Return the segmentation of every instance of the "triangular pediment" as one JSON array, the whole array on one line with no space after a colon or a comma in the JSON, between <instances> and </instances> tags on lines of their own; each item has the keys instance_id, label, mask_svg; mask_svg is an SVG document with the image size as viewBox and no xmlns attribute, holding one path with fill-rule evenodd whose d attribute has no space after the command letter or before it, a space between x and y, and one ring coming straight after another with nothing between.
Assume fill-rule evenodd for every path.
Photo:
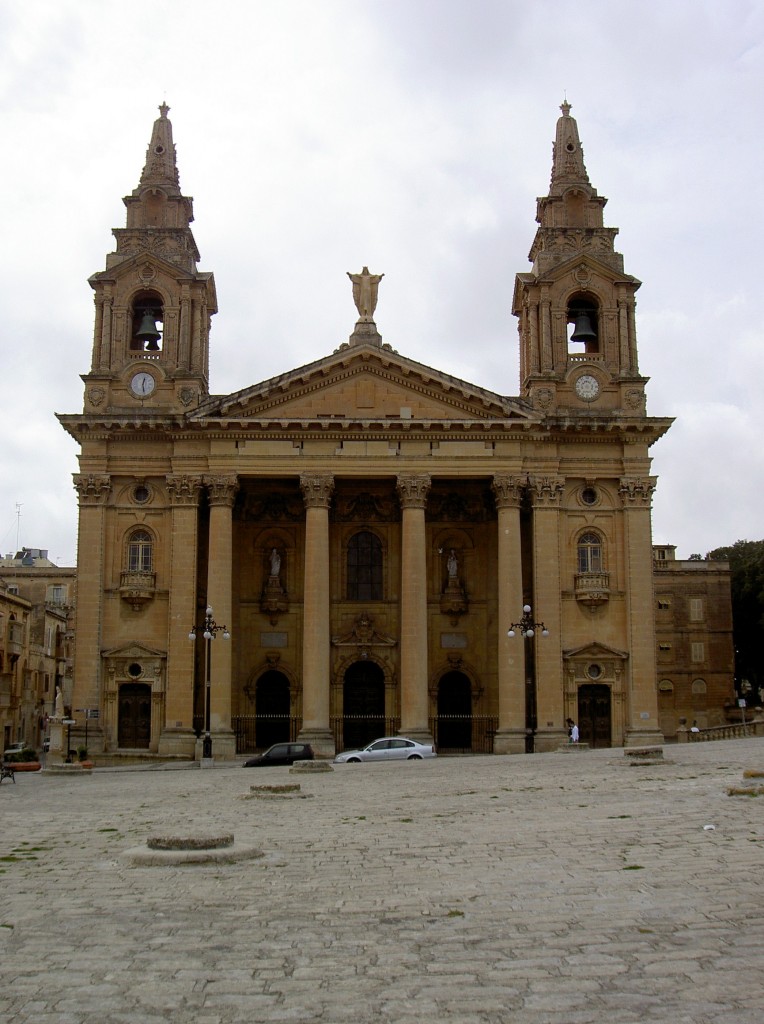
<instances>
[{"instance_id":1,"label":"triangular pediment","mask_svg":"<svg viewBox=\"0 0 764 1024\"><path fill-rule=\"evenodd\" d=\"M523 293L525 289L543 284L551 285L570 277L572 287L591 288L591 279L613 283L626 282L636 289L640 287L641 281L632 275L626 273L614 266L610 261L598 259L596 255L589 253L574 252L567 258L562 258L551 266L547 266L543 273L525 272L516 275L513 307L516 313L521 307Z\"/></svg>"},{"instance_id":2,"label":"triangular pediment","mask_svg":"<svg viewBox=\"0 0 764 1024\"><path fill-rule=\"evenodd\" d=\"M143 644L139 642L132 641L122 646L102 651L102 657L112 659L121 658L138 660L142 658L162 658L166 657L166 652Z\"/></svg>"},{"instance_id":3,"label":"triangular pediment","mask_svg":"<svg viewBox=\"0 0 764 1024\"><path fill-rule=\"evenodd\" d=\"M196 271L190 272L172 260L150 250L143 249L123 258L113 254L107 259L107 268L91 275L89 279L91 285L103 280L110 281L121 279L127 275L138 275L138 279L146 285L155 287L160 283L157 278L172 282L193 281L202 276L210 276L209 274L201 275Z\"/></svg>"},{"instance_id":4,"label":"triangular pediment","mask_svg":"<svg viewBox=\"0 0 764 1024\"><path fill-rule=\"evenodd\" d=\"M420 421L508 420L536 422L538 418L528 404L519 399L502 396L400 355L388 347L368 346L344 346L332 355L229 395L212 397L191 414L190 419L230 418L240 420L400 420Z\"/></svg>"},{"instance_id":5,"label":"triangular pediment","mask_svg":"<svg viewBox=\"0 0 764 1024\"><path fill-rule=\"evenodd\" d=\"M563 658L568 660L578 658L593 659L600 659L613 658L624 661L628 659L628 653L598 642L592 642L581 646L563 651Z\"/></svg>"}]
</instances>

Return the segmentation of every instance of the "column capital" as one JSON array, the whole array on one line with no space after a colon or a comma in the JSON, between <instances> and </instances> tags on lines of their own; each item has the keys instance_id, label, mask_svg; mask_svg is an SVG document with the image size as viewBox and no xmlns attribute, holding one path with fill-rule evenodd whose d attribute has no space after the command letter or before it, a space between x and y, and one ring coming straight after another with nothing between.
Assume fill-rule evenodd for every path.
<instances>
[{"instance_id":1,"label":"column capital","mask_svg":"<svg viewBox=\"0 0 764 1024\"><path fill-rule=\"evenodd\" d=\"M651 508L652 496L657 482L657 477L622 477L619 484L619 493L625 507Z\"/></svg>"},{"instance_id":2,"label":"column capital","mask_svg":"<svg viewBox=\"0 0 764 1024\"><path fill-rule=\"evenodd\" d=\"M234 476L223 475L217 476L210 476L204 475L203 482L208 490L209 501L211 505L222 505L232 507L239 487L238 478Z\"/></svg>"},{"instance_id":3,"label":"column capital","mask_svg":"<svg viewBox=\"0 0 764 1024\"><path fill-rule=\"evenodd\" d=\"M431 486L431 478L429 474L398 476L396 482L396 487L402 508L425 508L429 491Z\"/></svg>"},{"instance_id":4,"label":"column capital","mask_svg":"<svg viewBox=\"0 0 764 1024\"><path fill-rule=\"evenodd\" d=\"M181 474L177 475L167 475L166 480L171 504L181 506L194 506L198 505L200 491L203 485L202 477L198 475L190 475Z\"/></svg>"},{"instance_id":5,"label":"column capital","mask_svg":"<svg viewBox=\"0 0 764 1024\"><path fill-rule=\"evenodd\" d=\"M329 508L334 490L334 478L330 475L321 475L301 474L299 482L306 508L315 507Z\"/></svg>"},{"instance_id":6,"label":"column capital","mask_svg":"<svg viewBox=\"0 0 764 1024\"><path fill-rule=\"evenodd\" d=\"M111 489L111 476L107 474L75 474L73 478L74 486L78 493L80 505L105 505Z\"/></svg>"},{"instance_id":7,"label":"column capital","mask_svg":"<svg viewBox=\"0 0 764 1024\"><path fill-rule=\"evenodd\" d=\"M528 477L520 476L497 476L493 477L492 486L497 508L519 507L524 493L528 485Z\"/></svg>"},{"instance_id":8,"label":"column capital","mask_svg":"<svg viewBox=\"0 0 764 1024\"><path fill-rule=\"evenodd\" d=\"M559 508L564 488L564 478L553 475L540 476L533 475L528 478L531 490L534 507Z\"/></svg>"}]
</instances>

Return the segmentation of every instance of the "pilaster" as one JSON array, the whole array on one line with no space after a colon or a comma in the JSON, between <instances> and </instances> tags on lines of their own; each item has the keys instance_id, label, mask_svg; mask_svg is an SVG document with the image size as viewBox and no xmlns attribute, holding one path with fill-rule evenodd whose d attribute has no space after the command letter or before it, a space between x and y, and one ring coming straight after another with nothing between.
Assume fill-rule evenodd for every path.
<instances>
[{"instance_id":1,"label":"pilaster","mask_svg":"<svg viewBox=\"0 0 764 1024\"><path fill-rule=\"evenodd\" d=\"M499 718L498 730L494 740L494 753L523 753L525 749L526 723L524 642L507 636L508 625L519 616L523 605L520 506L527 481L524 477L496 476L492 484L497 509L498 555L497 573L498 607L498 684Z\"/></svg>"},{"instance_id":2,"label":"pilaster","mask_svg":"<svg viewBox=\"0 0 764 1024\"><path fill-rule=\"evenodd\" d=\"M533 509L533 596L531 601L534 618L545 623L550 635L542 638L538 634L530 641L534 646L536 717L535 751L555 750L567 735L563 718L562 631L560 563L561 559L560 518L564 479L552 474L532 476L530 480Z\"/></svg>"},{"instance_id":3,"label":"pilaster","mask_svg":"<svg viewBox=\"0 0 764 1024\"><path fill-rule=\"evenodd\" d=\"M159 742L159 755L194 755L195 737L193 726L193 688L195 647L188 639L189 630L195 624L199 501L202 485L202 476L170 475L166 480L171 508L171 532L167 681L165 704L165 717Z\"/></svg>"},{"instance_id":4,"label":"pilaster","mask_svg":"<svg viewBox=\"0 0 764 1024\"><path fill-rule=\"evenodd\" d=\"M402 510L401 583L401 733L421 742L433 742L428 720L428 693L427 688L428 668L427 575L425 518L425 509L431 482L429 475L398 476L397 489Z\"/></svg>"},{"instance_id":5,"label":"pilaster","mask_svg":"<svg viewBox=\"0 0 764 1024\"><path fill-rule=\"evenodd\" d=\"M315 753L324 756L333 756L335 752L334 741L330 726L330 623L329 512L334 486L333 476L304 474L299 478L306 511L303 637L303 723L299 738L313 746Z\"/></svg>"},{"instance_id":6,"label":"pilaster","mask_svg":"<svg viewBox=\"0 0 764 1024\"><path fill-rule=\"evenodd\" d=\"M111 491L111 477L107 474L78 474L73 477L79 503L77 593L75 634L77 638L74 661L73 707L101 708L101 658L103 615L105 526L106 508Z\"/></svg>"},{"instance_id":7,"label":"pilaster","mask_svg":"<svg viewBox=\"0 0 764 1024\"><path fill-rule=\"evenodd\" d=\"M232 600L232 510L239 483L235 476L204 476L210 508L209 525L209 552L207 590L207 605L212 607L216 622L231 628ZM211 650L210 723L214 758L231 759L235 756L235 741L231 726L232 644L238 641L232 630L232 639L227 641L220 636L210 643Z\"/></svg>"},{"instance_id":8,"label":"pilaster","mask_svg":"<svg viewBox=\"0 0 764 1024\"><path fill-rule=\"evenodd\" d=\"M629 639L629 669L626 732L624 745L630 747L663 742L658 716L656 650L651 519L651 503L656 481L654 477L623 477L620 482L619 492L623 506L626 561L625 571L629 584L627 591Z\"/></svg>"}]
</instances>

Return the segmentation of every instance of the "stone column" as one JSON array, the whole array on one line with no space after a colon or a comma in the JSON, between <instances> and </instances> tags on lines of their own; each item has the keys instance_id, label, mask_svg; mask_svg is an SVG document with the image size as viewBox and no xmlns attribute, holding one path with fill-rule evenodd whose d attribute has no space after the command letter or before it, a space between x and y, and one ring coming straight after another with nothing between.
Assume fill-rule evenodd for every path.
<instances>
[{"instance_id":1,"label":"stone column","mask_svg":"<svg viewBox=\"0 0 764 1024\"><path fill-rule=\"evenodd\" d=\"M330 581L329 558L329 511L335 480L329 475L304 475L299 478L306 509L303 629L303 722L299 740L312 744L315 754L323 756L333 756L335 752L334 738L330 726Z\"/></svg>"},{"instance_id":2,"label":"stone column","mask_svg":"<svg viewBox=\"0 0 764 1024\"><path fill-rule=\"evenodd\" d=\"M429 475L398 476L397 487L402 510L400 640L401 644L401 734L424 743L432 743L433 739L428 720L428 637L425 508L431 481Z\"/></svg>"},{"instance_id":3,"label":"stone column","mask_svg":"<svg viewBox=\"0 0 764 1024\"><path fill-rule=\"evenodd\" d=\"M73 693L63 695L66 704L81 708L102 708L102 667L101 663L103 598L106 583L104 560L106 506L111 490L111 476L104 474L83 474L74 476L74 484L79 496L77 595L75 618L75 635L77 639L74 656ZM101 721L93 729L93 737L88 739L93 751L103 739L102 730L106 731L107 744L110 727L116 728L116 723Z\"/></svg>"},{"instance_id":4,"label":"stone column","mask_svg":"<svg viewBox=\"0 0 764 1024\"><path fill-rule=\"evenodd\" d=\"M625 746L637 746L662 743L664 738L660 729L658 714L655 620L651 518L651 501L656 479L651 477L621 478L619 491L623 505L625 545L625 575L629 582L627 594L629 647Z\"/></svg>"},{"instance_id":5,"label":"stone column","mask_svg":"<svg viewBox=\"0 0 764 1024\"><path fill-rule=\"evenodd\" d=\"M225 760L235 757L235 739L231 726L232 644L237 642L232 620L232 511L238 484L236 476L206 476L203 481L207 487L210 508L207 591L207 606L212 606L215 623L227 626L231 634L231 640L225 640L221 632L209 643L211 650L211 679L210 720L213 757Z\"/></svg>"},{"instance_id":6,"label":"stone column","mask_svg":"<svg viewBox=\"0 0 764 1024\"><path fill-rule=\"evenodd\" d=\"M498 602L498 684L499 718L498 730L494 742L494 753L524 753L526 730L525 685L525 645L521 637L509 638L507 632L511 623L522 616L523 596L520 519L520 505L526 480L522 477L498 476L492 481L497 509L498 551L497 580Z\"/></svg>"},{"instance_id":7,"label":"stone column","mask_svg":"<svg viewBox=\"0 0 764 1024\"><path fill-rule=\"evenodd\" d=\"M203 481L200 476L174 475L166 477L171 508L169 609L167 665L164 717L159 744L159 755L195 756L195 739L193 724L194 662L195 646L188 638L189 632L196 623L198 524L199 498Z\"/></svg>"},{"instance_id":8,"label":"stone column","mask_svg":"<svg viewBox=\"0 0 764 1024\"><path fill-rule=\"evenodd\" d=\"M560 567L561 561L560 514L564 480L554 475L534 477L530 480L533 506L533 593L530 601L533 619L544 622L550 635L542 638L539 630L531 641L535 656L536 727L535 750L541 752L555 749L568 738L564 720L564 693L562 671L562 625Z\"/></svg>"}]
</instances>

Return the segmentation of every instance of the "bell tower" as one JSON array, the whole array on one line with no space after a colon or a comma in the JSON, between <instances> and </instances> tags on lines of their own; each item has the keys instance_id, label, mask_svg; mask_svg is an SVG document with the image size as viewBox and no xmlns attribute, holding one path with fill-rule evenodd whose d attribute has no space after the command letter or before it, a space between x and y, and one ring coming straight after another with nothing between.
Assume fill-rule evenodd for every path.
<instances>
[{"instance_id":1,"label":"bell tower","mask_svg":"<svg viewBox=\"0 0 764 1024\"><path fill-rule=\"evenodd\" d=\"M95 293L95 323L91 370L85 377L85 413L144 409L148 411L185 411L195 408L208 392L209 337L210 317L218 310L213 274L197 270L199 255L190 226L193 219L193 200L180 192L175 148L166 104L160 105L160 116L154 123L145 163L137 188L123 200L127 210L126 227L115 229L116 250L107 256L106 268L88 279Z\"/></svg>"},{"instance_id":2,"label":"bell tower","mask_svg":"<svg viewBox=\"0 0 764 1024\"><path fill-rule=\"evenodd\" d=\"M549 195L537 199L537 231L529 256L533 265L531 271L516 276L513 312L519 319L521 395L542 411L591 409L597 412L645 416L644 378L639 375L635 323L635 295L641 281L623 271L623 256L613 248L618 229L603 226L603 210L607 201L590 185L575 119L570 116L571 105L564 101L557 124Z\"/></svg>"}]
</instances>

